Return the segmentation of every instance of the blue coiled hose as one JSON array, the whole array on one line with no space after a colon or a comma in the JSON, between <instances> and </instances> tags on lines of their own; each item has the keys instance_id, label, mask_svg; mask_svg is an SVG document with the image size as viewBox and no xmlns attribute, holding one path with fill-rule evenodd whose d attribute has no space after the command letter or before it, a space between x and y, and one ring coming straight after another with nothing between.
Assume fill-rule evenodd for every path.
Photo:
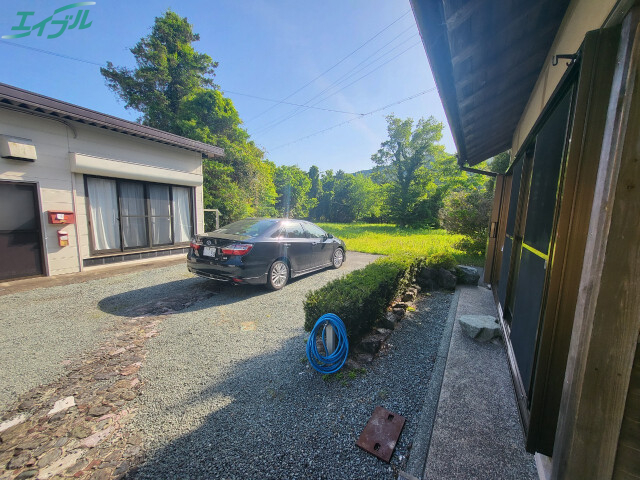
<instances>
[{"instance_id":1,"label":"blue coiled hose","mask_svg":"<svg viewBox=\"0 0 640 480\"><path fill-rule=\"evenodd\" d=\"M347 358L349 348L346 329L344 324L340 318L336 315L328 312L320 317L312 330L307 342L306 351L309 362L314 369L323 374L331 374L337 372L344 364ZM320 328L322 328L321 336L322 342L325 352L327 351L325 334L327 325L332 326L337 337L337 344L333 353L329 355L323 355L318 351L316 339Z\"/></svg>"}]
</instances>

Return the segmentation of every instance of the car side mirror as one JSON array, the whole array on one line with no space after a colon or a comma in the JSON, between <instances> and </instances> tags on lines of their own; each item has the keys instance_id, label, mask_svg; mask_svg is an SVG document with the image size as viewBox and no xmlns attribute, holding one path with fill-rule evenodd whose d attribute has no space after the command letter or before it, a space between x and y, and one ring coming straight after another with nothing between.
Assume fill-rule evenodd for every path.
<instances>
[{"instance_id":1,"label":"car side mirror","mask_svg":"<svg viewBox=\"0 0 640 480\"><path fill-rule=\"evenodd\" d=\"M332 234L328 233L326 235L327 240L328 239L332 239L335 237Z\"/></svg>"}]
</instances>

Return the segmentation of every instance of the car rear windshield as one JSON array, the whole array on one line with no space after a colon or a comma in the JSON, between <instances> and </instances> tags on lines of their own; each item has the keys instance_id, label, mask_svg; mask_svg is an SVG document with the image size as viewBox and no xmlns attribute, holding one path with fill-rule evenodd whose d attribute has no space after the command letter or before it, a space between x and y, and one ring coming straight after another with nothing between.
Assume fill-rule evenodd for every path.
<instances>
[{"instance_id":1,"label":"car rear windshield","mask_svg":"<svg viewBox=\"0 0 640 480\"><path fill-rule=\"evenodd\" d=\"M278 220L272 219L244 219L225 226L215 231L215 233L252 237L256 237L264 233L278 223Z\"/></svg>"}]
</instances>

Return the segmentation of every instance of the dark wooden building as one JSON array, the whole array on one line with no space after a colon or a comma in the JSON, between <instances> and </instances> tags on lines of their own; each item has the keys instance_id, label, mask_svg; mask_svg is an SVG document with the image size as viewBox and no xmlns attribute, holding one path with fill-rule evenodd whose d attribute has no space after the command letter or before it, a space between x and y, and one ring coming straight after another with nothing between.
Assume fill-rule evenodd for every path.
<instances>
[{"instance_id":1,"label":"dark wooden building","mask_svg":"<svg viewBox=\"0 0 640 480\"><path fill-rule=\"evenodd\" d=\"M511 166L497 181L484 280L491 283L497 303L528 450L547 457L552 479L640 479L640 166L640 8L635 1L544 0L410 0L457 147L460 167L471 166L511 148Z\"/></svg>"}]
</instances>

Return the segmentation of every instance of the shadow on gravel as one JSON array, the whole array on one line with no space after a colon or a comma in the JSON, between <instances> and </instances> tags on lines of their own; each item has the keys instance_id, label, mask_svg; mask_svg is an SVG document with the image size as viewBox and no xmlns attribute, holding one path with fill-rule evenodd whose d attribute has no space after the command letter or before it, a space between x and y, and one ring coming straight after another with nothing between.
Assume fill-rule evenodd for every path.
<instances>
[{"instance_id":1,"label":"shadow on gravel","mask_svg":"<svg viewBox=\"0 0 640 480\"><path fill-rule=\"evenodd\" d=\"M135 317L145 315L159 315L175 313L189 307L192 311L211 307L210 302L202 302L216 295L217 305L231 304L249 298L270 293L262 286L245 285L236 286L195 277L188 279L170 282L134 290L107 297L98 302L98 308L106 313L127 317Z\"/></svg>"},{"instance_id":2,"label":"shadow on gravel","mask_svg":"<svg viewBox=\"0 0 640 480\"><path fill-rule=\"evenodd\" d=\"M203 385L202 389L195 388L185 398L168 393L150 394L141 426L148 438L174 438L154 452L150 452L144 463L129 473L127 478L144 479L170 478L315 479L395 479L399 468L403 467L433 367L448 308L448 303L436 317L426 304L413 320L405 319L403 325L390 339L398 347L381 356L367 368L366 374L354 372L327 379L310 368L306 362L304 334L297 335L281 343L277 350L240 361L226 372L220 371L207 384L206 375L199 375L184 367L179 373L189 385ZM355 442L376 405L381 405L406 417L407 422L390 466L357 448ZM190 352L180 352L173 361L183 365L190 360ZM265 340L259 330L253 333L257 342Z\"/></svg>"},{"instance_id":3,"label":"shadow on gravel","mask_svg":"<svg viewBox=\"0 0 640 480\"><path fill-rule=\"evenodd\" d=\"M136 317L144 315L161 315L174 313L189 308L194 311L212 307L211 302L202 302L212 297L216 296L215 306L232 304L250 298L275 293L260 285L236 285L195 277L133 290L107 297L98 302L98 308L106 313L126 317ZM320 274L325 271L320 271L290 279L283 292L287 291L293 284L310 276Z\"/></svg>"},{"instance_id":4,"label":"shadow on gravel","mask_svg":"<svg viewBox=\"0 0 640 480\"><path fill-rule=\"evenodd\" d=\"M147 458L145 462L127 474L129 479L188 478L261 479L352 478L352 471L345 471L353 455L366 456L355 447L355 433L341 424L340 412L331 408L337 400L334 396L337 385L323 381L321 375L310 371L302 361L304 354L304 335L299 335L288 340L275 352L254 357L236 365L225 380L208 387L188 401L156 412L154 423L174 425L182 423L205 405L210 408L211 413L198 423L199 427L176 439ZM359 403L347 407L365 423L371 406ZM336 476L329 476L322 466L323 460L339 456L334 462ZM377 463L376 459L368 459L370 463Z\"/></svg>"}]
</instances>

